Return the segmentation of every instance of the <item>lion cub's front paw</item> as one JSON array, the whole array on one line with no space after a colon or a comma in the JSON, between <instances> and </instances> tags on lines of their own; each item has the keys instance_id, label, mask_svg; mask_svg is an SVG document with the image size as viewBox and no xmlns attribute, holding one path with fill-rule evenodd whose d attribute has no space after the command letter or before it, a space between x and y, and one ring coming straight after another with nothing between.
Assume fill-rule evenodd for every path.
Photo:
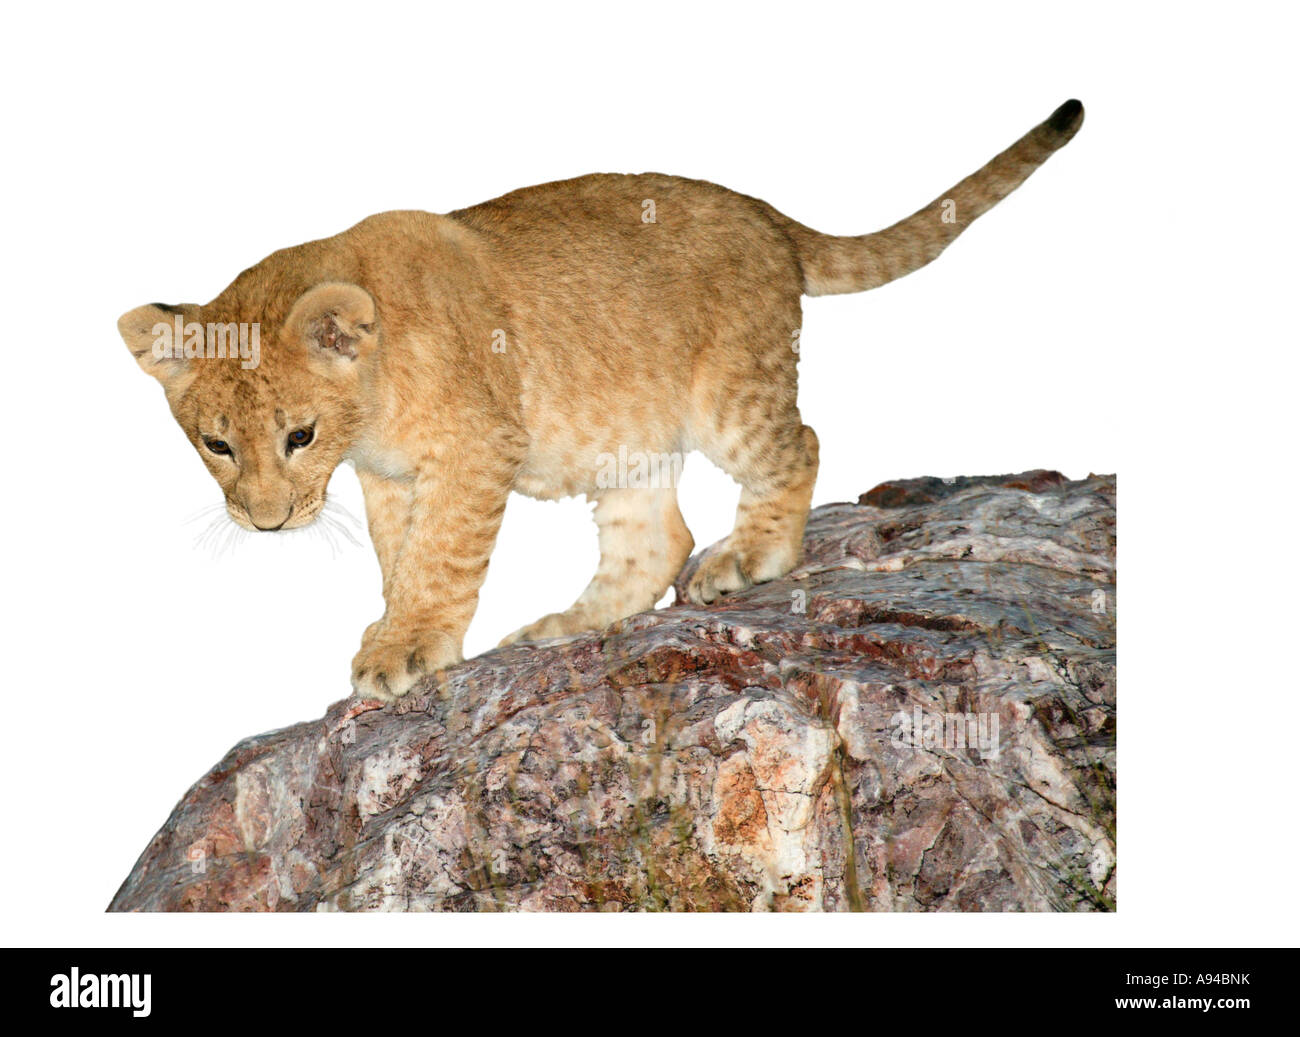
<instances>
[{"instance_id":1,"label":"lion cub's front paw","mask_svg":"<svg viewBox=\"0 0 1300 1037\"><path fill-rule=\"evenodd\" d=\"M417 631L392 628L382 621L370 626L364 635L361 648L352 662L352 685L355 693L362 698L391 702L405 695L425 676L461 661L462 657L459 645L448 635L440 631Z\"/></svg>"},{"instance_id":2,"label":"lion cub's front paw","mask_svg":"<svg viewBox=\"0 0 1300 1037\"><path fill-rule=\"evenodd\" d=\"M520 642L528 642L569 635L589 629L583 618L567 612L550 614L535 622L517 630L500 641L498 647L504 647Z\"/></svg>"},{"instance_id":3,"label":"lion cub's front paw","mask_svg":"<svg viewBox=\"0 0 1300 1037\"><path fill-rule=\"evenodd\" d=\"M686 593L688 600L698 604L708 604L730 593L746 589L751 586L753 582L746 573L739 555L731 549L724 548L702 559L687 586Z\"/></svg>"}]
</instances>

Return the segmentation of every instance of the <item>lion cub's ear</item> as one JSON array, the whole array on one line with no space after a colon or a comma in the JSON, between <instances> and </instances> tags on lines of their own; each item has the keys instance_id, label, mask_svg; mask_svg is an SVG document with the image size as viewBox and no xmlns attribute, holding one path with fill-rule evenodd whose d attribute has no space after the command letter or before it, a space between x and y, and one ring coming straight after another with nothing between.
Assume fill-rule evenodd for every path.
<instances>
[{"instance_id":1,"label":"lion cub's ear","mask_svg":"<svg viewBox=\"0 0 1300 1037\"><path fill-rule=\"evenodd\" d=\"M379 329L375 304L368 292L356 285L338 282L327 282L309 289L294 304L286 321L288 332L301 336L309 350L309 362L346 365L369 356L378 345Z\"/></svg>"},{"instance_id":2,"label":"lion cub's ear","mask_svg":"<svg viewBox=\"0 0 1300 1037\"><path fill-rule=\"evenodd\" d=\"M155 303L140 306L124 314L117 322L119 333L142 369L169 388L174 387L191 372L191 365L187 363L183 350L183 328L185 320L184 308Z\"/></svg>"}]
</instances>

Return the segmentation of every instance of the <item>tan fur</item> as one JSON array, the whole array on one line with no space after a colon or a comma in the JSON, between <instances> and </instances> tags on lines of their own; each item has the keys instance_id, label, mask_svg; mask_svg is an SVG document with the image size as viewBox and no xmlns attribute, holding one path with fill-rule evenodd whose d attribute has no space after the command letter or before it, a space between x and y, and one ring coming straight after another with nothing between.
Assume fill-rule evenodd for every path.
<instances>
[{"instance_id":1,"label":"tan fur","mask_svg":"<svg viewBox=\"0 0 1300 1037\"><path fill-rule=\"evenodd\" d=\"M692 579L688 594L701 603L784 574L796 564L817 468L817 439L795 407L801 295L869 289L930 262L969 223L1012 190L1077 130L1083 112L1073 102L928 208L879 234L843 239L813 232L763 203L708 183L660 175L596 175L529 188L450 215L398 211L374 216L337 236L277 252L248 270L208 305L142 306L121 318L120 331L141 366L162 382L174 415L223 489L232 519L247 528L293 528L315 520L331 473L346 458L356 465L383 577L385 615L366 630L353 665L353 685L361 696L389 699L403 695L421 676L457 662L510 491L546 498L583 494L595 499L602 558L597 574L575 604L514 634L506 641L573 634L652 608L693 548L671 484L612 486L601 482L601 457L620 453L661 456L700 450L743 486L734 532ZM179 311L185 321L258 322L263 356L254 370L224 359L157 360L150 351L153 328ZM288 452L288 435L311 427L311 445ZM215 456L205 442L227 443L232 456Z\"/></svg>"}]
</instances>

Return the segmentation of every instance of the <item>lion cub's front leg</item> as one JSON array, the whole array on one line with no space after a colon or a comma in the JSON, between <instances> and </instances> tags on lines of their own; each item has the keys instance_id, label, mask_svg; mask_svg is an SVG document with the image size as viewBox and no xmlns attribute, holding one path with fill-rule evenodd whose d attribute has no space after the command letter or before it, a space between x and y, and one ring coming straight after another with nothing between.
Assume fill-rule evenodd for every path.
<instances>
[{"instance_id":1,"label":"lion cub's front leg","mask_svg":"<svg viewBox=\"0 0 1300 1037\"><path fill-rule=\"evenodd\" d=\"M393 480L366 472L362 479L369 525L383 571L385 615L367 629L352 666L352 683L357 696L391 701L404 695L424 676L461 661L464 634L473 615L518 463L483 446L431 451L421 461L412 480Z\"/></svg>"}]
</instances>

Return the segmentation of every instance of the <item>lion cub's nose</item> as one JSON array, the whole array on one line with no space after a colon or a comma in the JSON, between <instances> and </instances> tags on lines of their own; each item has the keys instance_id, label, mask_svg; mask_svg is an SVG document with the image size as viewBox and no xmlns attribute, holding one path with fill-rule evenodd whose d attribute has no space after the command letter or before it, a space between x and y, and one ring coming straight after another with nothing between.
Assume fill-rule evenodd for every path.
<instances>
[{"instance_id":1,"label":"lion cub's nose","mask_svg":"<svg viewBox=\"0 0 1300 1037\"><path fill-rule=\"evenodd\" d=\"M245 509L253 526L260 531L275 531L281 529L293 514L293 505L289 506L288 510L278 522L274 520L278 512L275 506L262 505L256 506L245 504Z\"/></svg>"}]
</instances>

